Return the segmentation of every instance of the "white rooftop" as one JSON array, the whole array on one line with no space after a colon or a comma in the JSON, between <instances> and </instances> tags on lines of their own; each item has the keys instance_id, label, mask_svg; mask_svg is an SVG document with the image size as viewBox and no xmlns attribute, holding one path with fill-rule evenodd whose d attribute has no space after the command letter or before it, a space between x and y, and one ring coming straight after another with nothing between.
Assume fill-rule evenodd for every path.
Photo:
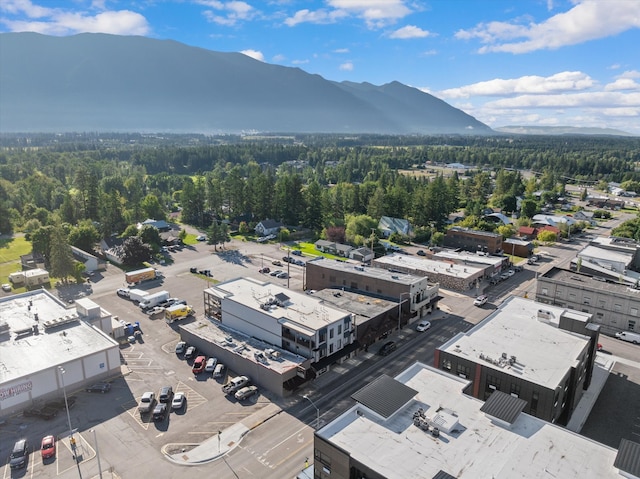
<instances>
[{"instance_id":1,"label":"white rooftop","mask_svg":"<svg viewBox=\"0 0 640 479\"><path fill-rule=\"evenodd\" d=\"M272 283L259 281L253 278L236 278L210 287L208 291L217 295L236 302L263 314L270 316L281 323L297 329L303 330L307 333L316 331L349 315L348 313L334 308L323 301L313 296L293 291ZM261 308L261 305L265 305L271 300L279 296L288 298L280 305Z\"/></svg>"},{"instance_id":2,"label":"white rooftop","mask_svg":"<svg viewBox=\"0 0 640 479\"><path fill-rule=\"evenodd\" d=\"M466 265L460 265L442 261L438 261L406 255L398 254L393 254L381 257L373 261L375 266L394 269L399 267L422 272L426 275L433 274L437 274L460 278L468 278L483 272L482 268Z\"/></svg>"},{"instance_id":3,"label":"white rooftop","mask_svg":"<svg viewBox=\"0 0 640 479\"><path fill-rule=\"evenodd\" d=\"M8 328L8 332L0 326L0 383L36 373L59 364L63 364L96 352L112 348L118 344L107 335L80 320L75 308L67 309L64 304L45 290L37 290L0 299L0 325L6 324ZM37 325L37 335L33 331L34 325Z\"/></svg>"},{"instance_id":4,"label":"white rooftop","mask_svg":"<svg viewBox=\"0 0 640 479\"><path fill-rule=\"evenodd\" d=\"M597 246L588 245L579 252L577 256L580 257L587 257L627 264L631 264L634 257L635 252L613 251L615 250L601 248Z\"/></svg>"},{"instance_id":5,"label":"white rooftop","mask_svg":"<svg viewBox=\"0 0 640 479\"><path fill-rule=\"evenodd\" d=\"M498 256L482 255L472 253L464 251L457 252L451 251L440 251L433 256L440 259L448 259L460 261L465 261L497 267L501 265L506 258Z\"/></svg>"},{"instance_id":6,"label":"white rooftop","mask_svg":"<svg viewBox=\"0 0 640 479\"><path fill-rule=\"evenodd\" d=\"M508 373L546 387L556 387L566 375L568 369L577 365L579 356L588 343L588 337L558 329L559 318L566 310L561 308L514 296L505 301L497 310L468 332L459 334L443 345L439 349L462 358L467 358L493 368L504 373ZM512 365L507 361L501 359L504 352L508 360L512 356L516 356L516 363ZM572 315L583 316L586 322L589 314L571 310Z\"/></svg>"},{"instance_id":7,"label":"white rooftop","mask_svg":"<svg viewBox=\"0 0 640 479\"><path fill-rule=\"evenodd\" d=\"M363 463L381 477L392 479L432 479L441 471L459 479L548 479L553 478L572 479L621 477L613 466L617 451L564 429L522 413L509 428L501 426L479 410L484 402L461 393L468 382L417 362L394 379L418 391L416 395L386 421L359 403L317 432L319 436L347 452L356 461ZM440 431L440 436L436 438L413 424L413 415L421 406L427 418L433 418L437 412L457 419L458 424L451 433Z\"/></svg>"}]
</instances>

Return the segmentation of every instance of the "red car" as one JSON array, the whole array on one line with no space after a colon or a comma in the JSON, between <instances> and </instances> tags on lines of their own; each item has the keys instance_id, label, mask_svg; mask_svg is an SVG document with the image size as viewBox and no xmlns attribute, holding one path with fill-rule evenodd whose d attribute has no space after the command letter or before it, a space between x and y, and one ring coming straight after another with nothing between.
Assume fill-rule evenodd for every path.
<instances>
[{"instance_id":1,"label":"red car","mask_svg":"<svg viewBox=\"0 0 640 479\"><path fill-rule=\"evenodd\" d=\"M198 374L204 371L206 364L206 360L207 360L206 356L198 356L194 361L192 369L193 374Z\"/></svg>"},{"instance_id":2,"label":"red car","mask_svg":"<svg viewBox=\"0 0 640 479\"><path fill-rule=\"evenodd\" d=\"M42 459L46 459L54 457L56 453L56 449L55 438L52 434L43 438L41 444L41 453Z\"/></svg>"}]
</instances>

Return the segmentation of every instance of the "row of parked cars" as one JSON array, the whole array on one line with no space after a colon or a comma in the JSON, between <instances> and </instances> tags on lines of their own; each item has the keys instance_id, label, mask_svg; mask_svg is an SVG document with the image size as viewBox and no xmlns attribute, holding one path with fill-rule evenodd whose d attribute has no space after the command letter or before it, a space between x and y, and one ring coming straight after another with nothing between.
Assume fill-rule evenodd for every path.
<instances>
[{"instance_id":1,"label":"row of parked cars","mask_svg":"<svg viewBox=\"0 0 640 479\"><path fill-rule=\"evenodd\" d=\"M156 396L154 392L150 391L144 393L139 401L138 409L141 415L152 413L152 417L153 421L162 421L166 419L169 410L178 411L183 409L186 405L186 394L183 392L177 392L174 394L172 386L166 386L161 389L156 401Z\"/></svg>"},{"instance_id":2,"label":"row of parked cars","mask_svg":"<svg viewBox=\"0 0 640 479\"><path fill-rule=\"evenodd\" d=\"M216 378L223 377L226 371L224 364L218 362L217 358L213 357L208 358L204 355L199 355L195 346L189 346L185 341L179 341L175 347L175 351L178 356L183 356L188 360L193 359L192 370L193 374L199 374L203 372L212 374L212 377ZM246 376L239 376L232 379L221 387L225 394L233 394L237 400L244 400L258 393L258 387L250 384L250 379Z\"/></svg>"},{"instance_id":3,"label":"row of parked cars","mask_svg":"<svg viewBox=\"0 0 640 479\"><path fill-rule=\"evenodd\" d=\"M20 469L26 466L29 454L29 444L27 439L20 439L15 443L11 453L9 463L11 469ZM54 435L47 435L42 439L40 449L43 462L48 459L54 458L56 454L56 440Z\"/></svg>"}]
</instances>

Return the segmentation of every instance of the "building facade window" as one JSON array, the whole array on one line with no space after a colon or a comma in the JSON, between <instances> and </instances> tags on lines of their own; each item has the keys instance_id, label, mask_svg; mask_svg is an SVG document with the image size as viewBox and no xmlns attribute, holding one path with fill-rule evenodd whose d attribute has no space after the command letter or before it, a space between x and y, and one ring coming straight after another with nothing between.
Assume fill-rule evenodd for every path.
<instances>
[{"instance_id":1,"label":"building facade window","mask_svg":"<svg viewBox=\"0 0 640 479\"><path fill-rule=\"evenodd\" d=\"M447 359L444 359L442 362L442 368L445 370L451 371L452 365L451 360Z\"/></svg>"},{"instance_id":2,"label":"building facade window","mask_svg":"<svg viewBox=\"0 0 640 479\"><path fill-rule=\"evenodd\" d=\"M634 316L638 316L638 309L636 308L630 308L630 315Z\"/></svg>"},{"instance_id":3,"label":"building facade window","mask_svg":"<svg viewBox=\"0 0 640 479\"><path fill-rule=\"evenodd\" d=\"M636 326L636 321L634 320L629 320L628 323L628 328L630 331L634 331Z\"/></svg>"},{"instance_id":4,"label":"building facade window","mask_svg":"<svg viewBox=\"0 0 640 479\"><path fill-rule=\"evenodd\" d=\"M512 396L519 397L520 395L520 385L516 383L511 383L510 388L510 393Z\"/></svg>"},{"instance_id":5,"label":"building facade window","mask_svg":"<svg viewBox=\"0 0 640 479\"><path fill-rule=\"evenodd\" d=\"M622 306L619 304L614 304L614 309L616 312L620 312L622 310Z\"/></svg>"},{"instance_id":6,"label":"building facade window","mask_svg":"<svg viewBox=\"0 0 640 479\"><path fill-rule=\"evenodd\" d=\"M590 297L586 296L584 296L583 299L583 303L589 305L590 305L591 299Z\"/></svg>"},{"instance_id":7,"label":"building facade window","mask_svg":"<svg viewBox=\"0 0 640 479\"><path fill-rule=\"evenodd\" d=\"M459 364L457 366L457 375L465 379L469 378L469 371L470 373L469 367Z\"/></svg>"},{"instance_id":8,"label":"building facade window","mask_svg":"<svg viewBox=\"0 0 640 479\"><path fill-rule=\"evenodd\" d=\"M329 338L332 339L334 338L334 330L335 329L331 328L329 330Z\"/></svg>"},{"instance_id":9,"label":"building facade window","mask_svg":"<svg viewBox=\"0 0 640 479\"><path fill-rule=\"evenodd\" d=\"M547 296L548 294L548 288L542 288L541 292L542 294L543 295Z\"/></svg>"},{"instance_id":10,"label":"building facade window","mask_svg":"<svg viewBox=\"0 0 640 479\"><path fill-rule=\"evenodd\" d=\"M534 416L536 416L537 412L537 408L539 399L539 393L535 390L532 394L532 398L530 404L530 414Z\"/></svg>"}]
</instances>

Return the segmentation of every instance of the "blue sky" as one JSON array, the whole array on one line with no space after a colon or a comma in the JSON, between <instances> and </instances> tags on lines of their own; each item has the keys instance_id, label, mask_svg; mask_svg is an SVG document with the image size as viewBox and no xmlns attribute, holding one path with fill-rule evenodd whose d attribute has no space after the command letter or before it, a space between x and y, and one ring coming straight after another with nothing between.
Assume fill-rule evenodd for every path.
<instances>
[{"instance_id":1,"label":"blue sky","mask_svg":"<svg viewBox=\"0 0 640 479\"><path fill-rule=\"evenodd\" d=\"M514 125L609 127L640 135L640 0L260 0L65 0L0 0L0 31L33 31L53 35L70 35L82 32L99 32L169 39L212 50L241 52L264 62L296 67L334 81L368 82L378 85L396 80L437 96L493 127Z\"/></svg>"}]
</instances>

